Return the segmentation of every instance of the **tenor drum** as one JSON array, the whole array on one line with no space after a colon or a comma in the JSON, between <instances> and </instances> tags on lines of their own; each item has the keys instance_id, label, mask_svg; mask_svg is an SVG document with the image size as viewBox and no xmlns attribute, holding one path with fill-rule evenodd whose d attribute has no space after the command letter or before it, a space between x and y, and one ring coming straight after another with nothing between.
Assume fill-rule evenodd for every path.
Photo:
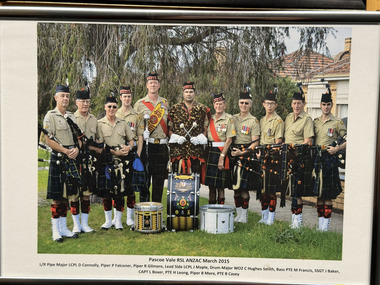
<instances>
[{"instance_id":1,"label":"tenor drum","mask_svg":"<svg viewBox=\"0 0 380 285\"><path fill-rule=\"evenodd\" d=\"M163 207L161 203L153 202L143 202L141 203L135 204L134 210L135 224L135 231L143 233L157 233L163 231Z\"/></svg>"},{"instance_id":2,"label":"tenor drum","mask_svg":"<svg viewBox=\"0 0 380 285\"><path fill-rule=\"evenodd\" d=\"M198 227L199 194L199 188L200 184L199 179L199 174L187 175L181 175L169 174L168 178L167 199L167 229L174 231L192 231Z\"/></svg>"},{"instance_id":3,"label":"tenor drum","mask_svg":"<svg viewBox=\"0 0 380 285\"><path fill-rule=\"evenodd\" d=\"M200 207L200 229L209 233L216 234L221 234L230 233L234 231L234 206L215 204L210 204L208 205L204 205Z\"/></svg>"}]
</instances>

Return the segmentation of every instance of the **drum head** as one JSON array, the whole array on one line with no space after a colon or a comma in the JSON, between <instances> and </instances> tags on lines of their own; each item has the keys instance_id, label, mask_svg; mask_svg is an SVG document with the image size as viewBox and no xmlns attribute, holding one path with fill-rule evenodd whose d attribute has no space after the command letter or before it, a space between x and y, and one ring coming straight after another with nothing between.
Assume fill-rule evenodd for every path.
<instances>
[{"instance_id":1,"label":"drum head","mask_svg":"<svg viewBox=\"0 0 380 285\"><path fill-rule=\"evenodd\" d=\"M161 203L155 202L140 202L142 203L138 203L134 206L136 210L147 211L161 210L163 209L163 205Z\"/></svg>"},{"instance_id":2,"label":"drum head","mask_svg":"<svg viewBox=\"0 0 380 285\"><path fill-rule=\"evenodd\" d=\"M207 204L209 205L204 205L200 207L200 212L217 212L219 213L232 212L234 211L234 207L229 205L217 204Z\"/></svg>"}]
</instances>

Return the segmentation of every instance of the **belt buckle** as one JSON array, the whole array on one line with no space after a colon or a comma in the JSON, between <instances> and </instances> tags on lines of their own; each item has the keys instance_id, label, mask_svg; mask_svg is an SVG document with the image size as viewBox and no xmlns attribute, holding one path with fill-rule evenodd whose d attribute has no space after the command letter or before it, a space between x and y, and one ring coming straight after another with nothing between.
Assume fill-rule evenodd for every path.
<instances>
[{"instance_id":1,"label":"belt buckle","mask_svg":"<svg viewBox=\"0 0 380 285\"><path fill-rule=\"evenodd\" d=\"M160 143L160 139L156 139L158 138L154 139L154 144L159 144Z\"/></svg>"}]
</instances>

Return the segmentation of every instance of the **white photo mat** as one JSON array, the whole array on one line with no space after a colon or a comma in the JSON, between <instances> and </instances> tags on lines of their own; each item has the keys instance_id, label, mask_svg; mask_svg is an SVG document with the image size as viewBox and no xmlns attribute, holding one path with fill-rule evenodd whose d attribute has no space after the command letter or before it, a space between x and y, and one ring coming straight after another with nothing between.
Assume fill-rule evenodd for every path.
<instances>
[{"instance_id":1,"label":"white photo mat","mask_svg":"<svg viewBox=\"0 0 380 285\"><path fill-rule=\"evenodd\" d=\"M371 261L375 158L376 146L380 68L379 52L380 48L380 27L376 25L352 25L352 45L349 93L349 117L344 215L343 240L343 252L341 261L327 261L292 259L233 258L191 257L196 262L186 261L186 257L179 256L185 262L178 262L177 256L153 256L42 254L37 254L37 212L38 208L37 185L37 48L37 21L0 21L0 88L1 190L1 241L0 278L63 278L98 279L208 281L307 284L369 284ZM184 266L189 265L212 265L216 261L215 266L228 266L234 269L223 270L227 275L190 275L191 269L180 269L189 275L163 274L155 274L143 271L151 269L150 265L180 264ZM281 268L285 271L266 271L265 268ZM317 273L318 269L324 269L324 273ZM215 273L221 270L207 270ZM313 273L306 272L309 268Z\"/></svg>"}]
</instances>

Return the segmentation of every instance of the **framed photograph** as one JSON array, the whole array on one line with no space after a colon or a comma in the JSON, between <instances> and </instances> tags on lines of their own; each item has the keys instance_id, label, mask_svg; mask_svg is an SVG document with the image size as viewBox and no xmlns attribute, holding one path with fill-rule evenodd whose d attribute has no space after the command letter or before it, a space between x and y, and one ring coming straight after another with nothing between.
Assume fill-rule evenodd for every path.
<instances>
[{"instance_id":1,"label":"framed photograph","mask_svg":"<svg viewBox=\"0 0 380 285\"><path fill-rule=\"evenodd\" d=\"M0 281L22 280L78 279L82 281L115 281L130 282L143 280L148 283L173 283L328 284L369 284L378 277L374 266L378 266L378 178L377 172L380 59L380 39L379 14L367 12L275 12L175 9L156 9L24 7L0 7L0 56L1 218ZM46 198L47 170L37 164L42 152L36 147L41 138L37 128L46 113L54 104L55 85L70 83L71 107L75 112L75 92L86 86L91 88L92 111L98 119L104 116L103 99L121 85L130 84L137 99L146 95L145 76L154 69L160 73L162 94L173 102L180 100L183 81L196 80L198 100L212 108L211 92L226 93L231 114L238 112L238 95L247 85L252 92L254 107L251 112L259 119L263 114L262 101L266 92L276 84L279 88L279 112L283 117L291 112L290 99L300 81L306 96L306 110L314 119L321 115L320 97L329 85L335 100L333 112L337 117L346 118L347 134L346 163L341 172L343 191L333 203L330 232L317 231L318 217L314 199L305 200L303 229L289 229L291 200L286 200L284 208L278 203L276 220L272 226L260 224L261 209L255 193L251 193L248 224L235 223L230 233L215 234L196 229L189 231L138 232L129 230L123 217L124 231L101 231L100 226L104 221L103 206L94 200L88 222L96 231L59 243L52 241L50 203ZM203 185L200 190L200 205L208 204L208 188ZM233 191L226 189L226 203L234 207ZM110 68L114 61L122 61L118 70ZM165 217L167 204L163 203ZM50 157L41 157L48 162Z\"/></svg>"},{"instance_id":2,"label":"framed photograph","mask_svg":"<svg viewBox=\"0 0 380 285\"><path fill-rule=\"evenodd\" d=\"M199 2L194 0L153 0L149 1L141 0L116 0L108 1L99 0L95 1L82 1L82 4L103 4L105 3L109 5L147 5L152 6L157 5L170 7L183 6L199 8L199 6L211 8L213 7L226 8L234 8L232 9L241 8L270 9L345 9L366 10L366 3L362 0L350 0L346 1L340 0L332 0L328 1L326 0L320 1L306 0L301 2L293 0L287 1L275 1L271 0L264 3L262 1L254 0L248 2L240 0L222 0L218 1L212 0L202 1L202 5L199 5ZM56 3L65 3L65 1L55 0ZM8 1L8 5L12 5L12 1ZM27 0L24 2L35 2Z\"/></svg>"}]
</instances>

